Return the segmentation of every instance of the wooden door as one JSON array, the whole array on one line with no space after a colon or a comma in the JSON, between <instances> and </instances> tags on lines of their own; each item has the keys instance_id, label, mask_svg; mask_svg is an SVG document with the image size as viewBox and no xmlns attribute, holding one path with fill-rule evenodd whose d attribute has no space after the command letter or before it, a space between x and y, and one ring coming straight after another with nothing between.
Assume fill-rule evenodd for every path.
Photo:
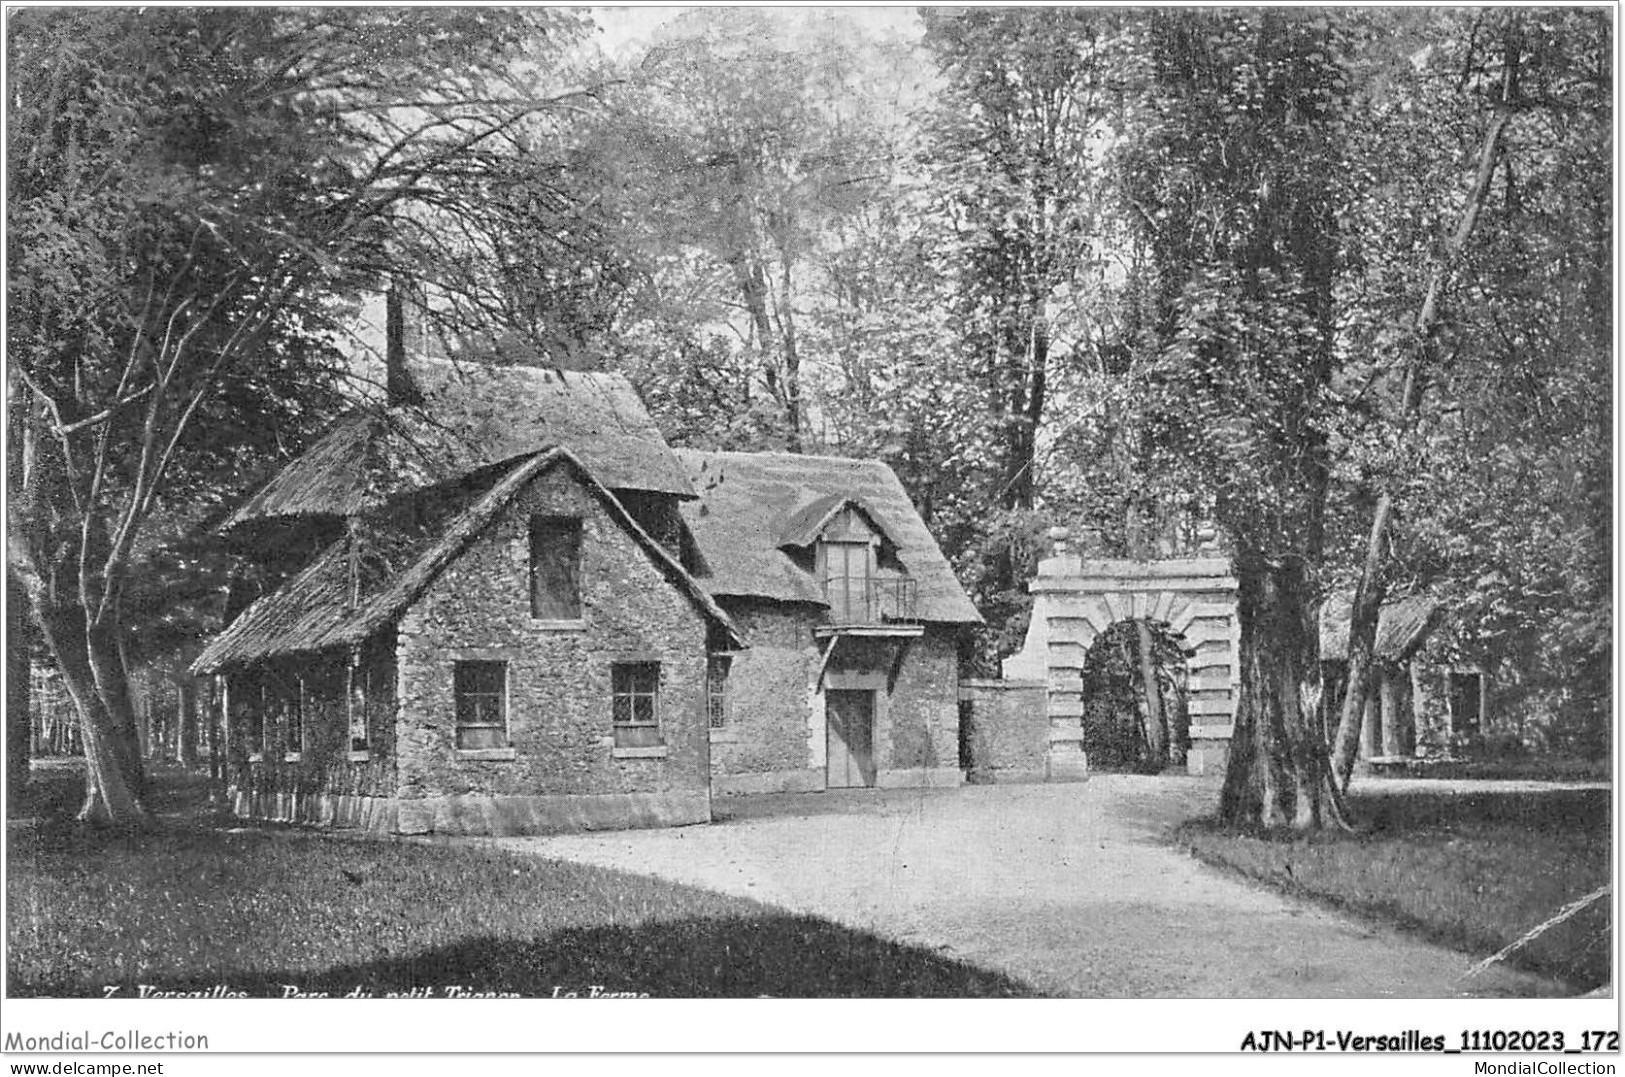
<instances>
[{"instance_id":1,"label":"wooden door","mask_svg":"<svg viewBox=\"0 0 1625 1077\"><path fill-rule=\"evenodd\" d=\"M831 788L867 787L875 785L875 772L873 746L874 708L875 692L867 690L829 690L826 694L827 754L827 785Z\"/></svg>"},{"instance_id":2,"label":"wooden door","mask_svg":"<svg viewBox=\"0 0 1625 1077\"><path fill-rule=\"evenodd\" d=\"M842 542L824 543L825 575L825 590L831 609L831 622L837 624L862 624L874 620L868 611L867 592L871 549L868 543Z\"/></svg>"}]
</instances>

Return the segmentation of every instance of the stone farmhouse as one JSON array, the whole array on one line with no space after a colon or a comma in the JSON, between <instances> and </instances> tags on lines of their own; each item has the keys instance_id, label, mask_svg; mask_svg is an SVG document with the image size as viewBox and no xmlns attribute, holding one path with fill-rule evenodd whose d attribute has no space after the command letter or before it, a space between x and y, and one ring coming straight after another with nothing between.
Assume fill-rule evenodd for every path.
<instances>
[{"instance_id":1,"label":"stone farmhouse","mask_svg":"<svg viewBox=\"0 0 1625 1077\"><path fill-rule=\"evenodd\" d=\"M957 633L982 622L894 473L881 462L777 453L747 453L678 451L699 498L682 504L682 515L700 562L699 581L741 629L751 647L738 655L716 655L717 683L727 687L710 712L714 788L721 792L813 791L839 787L952 785L960 783Z\"/></svg>"},{"instance_id":2,"label":"stone farmhouse","mask_svg":"<svg viewBox=\"0 0 1625 1077\"><path fill-rule=\"evenodd\" d=\"M956 631L980 620L893 474L881 463L783 455L672 453L629 384L618 375L504 367L470 369L426 359L407 375L391 369L392 405L349 417L246 502L226 524L228 539L257 567L258 593L233 596L236 615L193 664L194 674L215 676L227 719L233 805L239 815L406 833L520 833L707 822L713 792L958 782Z\"/></svg>"}]
</instances>

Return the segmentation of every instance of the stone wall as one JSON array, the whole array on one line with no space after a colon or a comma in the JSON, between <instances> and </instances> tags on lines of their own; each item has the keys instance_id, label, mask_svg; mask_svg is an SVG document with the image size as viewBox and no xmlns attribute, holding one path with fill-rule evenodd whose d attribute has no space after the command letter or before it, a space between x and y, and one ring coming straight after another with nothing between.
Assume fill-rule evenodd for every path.
<instances>
[{"instance_id":1,"label":"stone wall","mask_svg":"<svg viewBox=\"0 0 1625 1077\"><path fill-rule=\"evenodd\" d=\"M1047 683L1041 680L968 680L959 683L959 696L968 727L964 732L970 757L969 780L981 782L1045 781L1050 722L1047 712Z\"/></svg>"},{"instance_id":2,"label":"stone wall","mask_svg":"<svg viewBox=\"0 0 1625 1077\"><path fill-rule=\"evenodd\" d=\"M958 667L956 639L952 629L942 626L928 626L923 636L898 642L903 649L885 707L889 718L889 743L877 735L879 784L903 786L957 784L963 779L959 768Z\"/></svg>"},{"instance_id":3,"label":"stone wall","mask_svg":"<svg viewBox=\"0 0 1625 1077\"><path fill-rule=\"evenodd\" d=\"M706 620L693 603L654 563L650 556L562 466L539 475L402 617L399 626L398 786L394 794L401 832L509 832L701 822L709 820L709 758L705 720ZM579 517L583 522L580 572L581 620L551 623L532 619L529 592L529 520L532 515ZM461 750L456 745L453 668L458 661L505 661L509 748ZM660 747L615 748L612 718L612 664L619 662L659 662Z\"/></svg>"},{"instance_id":4,"label":"stone wall","mask_svg":"<svg viewBox=\"0 0 1625 1077\"><path fill-rule=\"evenodd\" d=\"M874 756L877 786L956 785L963 779L958 764L957 653L953 629L933 625L920 637L886 638L842 637L818 681L825 642L813 636L822 614L815 608L731 598L726 604L751 646L732 660L729 679L729 716L724 729L712 731L713 787L719 793L814 791L826 788L825 688L875 691Z\"/></svg>"},{"instance_id":5,"label":"stone wall","mask_svg":"<svg viewBox=\"0 0 1625 1077\"><path fill-rule=\"evenodd\" d=\"M732 657L727 688L727 715L723 728L710 732L714 788L719 792L743 793L816 790L824 788L824 774L812 767L809 748L809 714L820 652L812 632L819 612L816 608L744 599L722 599L750 647Z\"/></svg>"}]
</instances>

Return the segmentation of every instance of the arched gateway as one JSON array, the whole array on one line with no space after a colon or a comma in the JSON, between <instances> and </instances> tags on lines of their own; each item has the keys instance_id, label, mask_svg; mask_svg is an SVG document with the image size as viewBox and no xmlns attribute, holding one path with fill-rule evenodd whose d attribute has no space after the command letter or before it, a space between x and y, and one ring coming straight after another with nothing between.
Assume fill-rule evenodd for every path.
<instances>
[{"instance_id":1,"label":"arched gateway","mask_svg":"<svg viewBox=\"0 0 1625 1077\"><path fill-rule=\"evenodd\" d=\"M1022 651L1002 663L1006 680L1033 679L1047 683L1049 727L1046 769L1048 780L1079 779L1087 775L1083 724L1082 671L1089 647L1112 623L1128 620L1148 620L1184 637L1187 648L1190 731L1189 771L1195 775L1222 768L1233 726L1235 702L1239 691L1237 587L1226 558L1204 558L1150 561L1086 560L1067 550L1067 531L1053 530L1054 556L1041 561L1030 587L1035 605Z\"/></svg>"}]
</instances>

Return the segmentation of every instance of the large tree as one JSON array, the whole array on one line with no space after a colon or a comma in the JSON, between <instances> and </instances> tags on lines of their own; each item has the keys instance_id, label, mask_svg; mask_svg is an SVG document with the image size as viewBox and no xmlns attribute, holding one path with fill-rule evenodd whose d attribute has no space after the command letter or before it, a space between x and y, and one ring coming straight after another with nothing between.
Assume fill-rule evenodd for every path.
<instances>
[{"instance_id":1,"label":"large tree","mask_svg":"<svg viewBox=\"0 0 1625 1077\"><path fill-rule=\"evenodd\" d=\"M1595 12L1502 9L1401 15L1385 24L1390 32L1363 73L1361 122L1353 128L1367 182L1350 217L1359 234L1360 272L1349 281L1345 332L1355 356L1345 379L1362 405L1349 411L1350 475L1362 548L1347 555L1357 575L1345 690L1332 761L1341 782L1349 779L1368 693L1378 608L1393 585L1426 586L1451 601L1456 637L1474 659L1501 661L1510 679L1550 678L1548 649L1569 655L1565 676L1588 709L1598 710L1600 641L1606 633L1606 419L1580 386L1608 380L1609 291L1605 175L1611 113L1608 22Z\"/></svg>"},{"instance_id":2,"label":"large tree","mask_svg":"<svg viewBox=\"0 0 1625 1077\"><path fill-rule=\"evenodd\" d=\"M313 403L304 387L325 388L336 358L331 332L346 299L390 269L400 222L417 205L444 209L448 183L474 151L544 103L512 89L496 97L481 73L568 30L573 17L543 10L149 9L26 9L10 16L8 105L9 437L16 468L7 521L9 565L28 593L30 608L78 710L88 765L84 819L127 822L143 818L143 780L123 653L123 607L145 529L157 512L177 512L237 466L309 421Z\"/></svg>"},{"instance_id":3,"label":"large tree","mask_svg":"<svg viewBox=\"0 0 1625 1077\"><path fill-rule=\"evenodd\" d=\"M1221 522L1233 546L1240 589L1242 688L1221 814L1230 820L1312 828L1337 818L1363 710L1379 605L1390 588L1426 589L1451 602L1455 643L1469 657L1504 661L1506 681L1548 677L1558 655L1568 656L1566 683L1548 699L1581 715L1598 712L1600 640L1606 635L1606 424L1581 387L1607 378L1607 198L1592 177L1604 170L1609 118L1606 22L1587 13L1153 13L1143 44L1148 107L1131 120L1123 154L1123 197L1136 216L1152 268L1142 352L1153 358L1139 425L1171 494ZM1317 656L1313 610L1330 592L1353 583L1357 594L1347 656ZM1319 657L1347 659L1347 685L1319 683Z\"/></svg>"},{"instance_id":4,"label":"large tree","mask_svg":"<svg viewBox=\"0 0 1625 1077\"><path fill-rule=\"evenodd\" d=\"M595 149L609 178L602 199L634 268L643 277L623 363L645 385L672 376L661 368L671 353L683 357L687 381L699 381L734 413L716 416L720 427L757 436L757 444L798 449L814 438L808 394L807 319L826 283L821 260L839 245L840 226L885 192L893 151L876 119L888 111L874 106L873 45L829 16L735 9L692 10L668 22L625 78L597 125ZM752 421L733 426L745 411Z\"/></svg>"},{"instance_id":5,"label":"large tree","mask_svg":"<svg viewBox=\"0 0 1625 1077\"><path fill-rule=\"evenodd\" d=\"M1018 537L1038 499L1040 437L1059 367L1077 363L1089 347L1088 332L1113 290L1106 278L1110 226L1103 149L1114 127L1126 16L1117 11L1064 9L926 10L924 42L947 82L925 122L929 138L926 154L939 197L938 211L952 230L950 304L957 330L954 379L976 388L984 404L972 421L983 428L992 473L980 497L1004 511L1004 524L981 551L985 572L980 598L1001 624L1021 606L1027 558Z\"/></svg>"},{"instance_id":6,"label":"large tree","mask_svg":"<svg viewBox=\"0 0 1625 1077\"><path fill-rule=\"evenodd\" d=\"M1327 395L1336 361L1334 291L1340 265L1339 188L1348 97L1344 32L1323 13L1269 10L1225 12L1152 11L1145 29L1142 76L1146 102L1122 155L1122 192L1138 218L1156 276L1142 347L1154 356L1142 403L1144 428L1165 472L1199 515L1211 513L1228 534L1238 586L1241 686L1220 815L1228 819L1313 829L1341 812L1328 777L1325 744L1302 688L1315 681L1316 645L1313 616L1324 541L1328 484Z\"/></svg>"}]
</instances>

